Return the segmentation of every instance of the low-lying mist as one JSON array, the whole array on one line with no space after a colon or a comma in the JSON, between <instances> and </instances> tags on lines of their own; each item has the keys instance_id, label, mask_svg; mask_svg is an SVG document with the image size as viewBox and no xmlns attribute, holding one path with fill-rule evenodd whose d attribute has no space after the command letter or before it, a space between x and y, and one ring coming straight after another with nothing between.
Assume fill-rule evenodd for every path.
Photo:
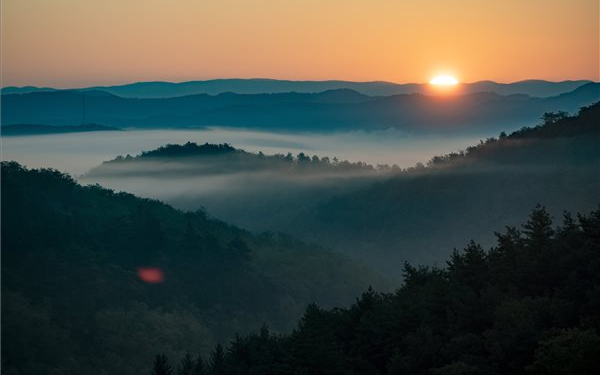
<instances>
[{"instance_id":1,"label":"low-lying mist","mask_svg":"<svg viewBox=\"0 0 600 375\"><path fill-rule=\"evenodd\" d=\"M134 130L114 132L113 131L31 136L2 137L2 160L13 160L30 167L51 167L77 176L86 172L104 161L112 159L118 155L136 155L145 150L150 150L169 143L184 143L189 141L200 143L227 143L250 152L262 151L266 154L285 153L290 152L295 155L302 151L309 156L313 155L335 157L352 161L361 161L371 164L396 164L402 167L408 167L428 160L433 156L464 148L478 141L481 137L413 136L395 130L370 132L343 132L328 134L301 134L249 131L218 128L192 130Z\"/></svg>"}]
</instances>

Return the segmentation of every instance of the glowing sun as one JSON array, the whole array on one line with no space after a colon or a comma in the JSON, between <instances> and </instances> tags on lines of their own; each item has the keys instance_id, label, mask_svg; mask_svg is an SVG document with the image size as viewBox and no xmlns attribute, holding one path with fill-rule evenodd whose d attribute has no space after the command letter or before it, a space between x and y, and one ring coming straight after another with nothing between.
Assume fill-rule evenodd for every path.
<instances>
[{"instance_id":1,"label":"glowing sun","mask_svg":"<svg viewBox=\"0 0 600 375\"><path fill-rule=\"evenodd\" d=\"M433 78L430 82L431 85L442 86L453 86L458 84L458 80L454 77L447 75L441 75Z\"/></svg>"}]
</instances>

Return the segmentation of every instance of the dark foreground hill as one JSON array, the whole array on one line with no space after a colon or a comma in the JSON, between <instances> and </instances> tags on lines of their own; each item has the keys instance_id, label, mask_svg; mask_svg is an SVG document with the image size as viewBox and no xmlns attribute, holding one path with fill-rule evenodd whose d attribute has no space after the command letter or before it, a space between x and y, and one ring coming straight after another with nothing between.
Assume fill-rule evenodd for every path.
<instances>
[{"instance_id":1,"label":"dark foreground hill","mask_svg":"<svg viewBox=\"0 0 600 375\"><path fill-rule=\"evenodd\" d=\"M600 83L587 83L570 92L546 98L538 98L525 95L501 95L489 92L483 92L460 95L440 95L406 94L381 97L364 95L348 89L335 90L316 93L241 94L227 93L216 95L201 94L167 99L140 99L119 97L104 91L88 91L84 92L71 90L2 95L2 124L33 123L64 125L80 122L84 105L87 121L118 127L158 127L165 128L195 126L223 126L243 128L330 132L344 130L377 130L393 128L411 133L444 133L451 134L468 133L487 134L498 131L507 124L533 124L541 113L560 110L572 112L581 107L600 100Z\"/></svg>"},{"instance_id":2,"label":"dark foreground hill","mask_svg":"<svg viewBox=\"0 0 600 375\"><path fill-rule=\"evenodd\" d=\"M231 338L235 332L243 332L266 323L278 330L288 330L307 304L315 301L328 305L349 303L353 295L377 279L372 273L341 256L314 245L305 244L287 236L272 234L255 235L210 218L202 211L184 213L162 203L104 189L98 186L82 187L69 177L53 170L28 170L13 162L2 162L2 374L141 374L157 349L181 357L186 349L205 350L216 342Z\"/></svg>"},{"instance_id":3,"label":"dark foreground hill","mask_svg":"<svg viewBox=\"0 0 600 375\"><path fill-rule=\"evenodd\" d=\"M351 307L328 310L312 304L308 307L292 334L284 336L273 335L265 326L258 333L237 338L223 347L218 345L210 355L193 361L191 357L184 358L178 369L184 370L195 366L200 374L244 375L249 374L284 374L458 375L513 375L528 374L551 375L593 375L600 366L600 210L576 218L566 213L561 226L555 227L548 213L540 206L530 214L529 220L519 228L510 227L497 235L497 244L488 251L472 241L463 251L455 251L443 268L404 266L404 283L394 294L377 293L371 290L362 294ZM162 374L169 366L167 357L157 356L152 374Z\"/></svg>"}]
</instances>

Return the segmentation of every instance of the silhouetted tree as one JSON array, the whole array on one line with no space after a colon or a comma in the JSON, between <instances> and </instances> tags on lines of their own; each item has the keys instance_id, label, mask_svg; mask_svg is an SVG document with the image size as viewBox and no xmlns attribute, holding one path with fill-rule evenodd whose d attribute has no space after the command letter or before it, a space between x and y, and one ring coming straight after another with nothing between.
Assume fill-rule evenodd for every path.
<instances>
[{"instance_id":1,"label":"silhouetted tree","mask_svg":"<svg viewBox=\"0 0 600 375\"><path fill-rule=\"evenodd\" d=\"M201 355L198 355L195 360L194 362L194 366L192 374L195 375L208 375L209 373L206 365Z\"/></svg>"},{"instance_id":2,"label":"silhouetted tree","mask_svg":"<svg viewBox=\"0 0 600 375\"><path fill-rule=\"evenodd\" d=\"M155 358L153 366L152 375L172 375L173 371L170 365L169 365L167 356L163 354L158 354Z\"/></svg>"},{"instance_id":3,"label":"silhouetted tree","mask_svg":"<svg viewBox=\"0 0 600 375\"><path fill-rule=\"evenodd\" d=\"M191 355L188 351L182 359L177 369L177 375L192 375L195 373L193 373L195 365Z\"/></svg>"},{"instance_id":4,"label":"silhouetted tree","mask_svg":"<svg viewBox=\"0 0 600 375\"><path fill-rule=\"evenodd\" d=\"M226 374L225 354L223 348L221 344L217 344L217 345L210 355L209 367L211 375L222 375Z\"/></svg>"}]
</instances>

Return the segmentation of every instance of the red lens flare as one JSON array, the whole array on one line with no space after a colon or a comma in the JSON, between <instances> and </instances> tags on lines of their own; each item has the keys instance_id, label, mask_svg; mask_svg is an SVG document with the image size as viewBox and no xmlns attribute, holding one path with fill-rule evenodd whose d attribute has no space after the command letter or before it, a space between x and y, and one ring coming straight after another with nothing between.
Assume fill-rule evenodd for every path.
<instances>
[{"instance_id":1,"label":"red lens flare","mask_svg":"<svg viewBox=\"0 0 600 375\"><path fill-rule=\"evenodd\" d=\"M137 274L140 280L147 283L153 284L162 283L165 279L163 271L159 268L143 267L137 268Z\"/></svg>"}]
</instances>

